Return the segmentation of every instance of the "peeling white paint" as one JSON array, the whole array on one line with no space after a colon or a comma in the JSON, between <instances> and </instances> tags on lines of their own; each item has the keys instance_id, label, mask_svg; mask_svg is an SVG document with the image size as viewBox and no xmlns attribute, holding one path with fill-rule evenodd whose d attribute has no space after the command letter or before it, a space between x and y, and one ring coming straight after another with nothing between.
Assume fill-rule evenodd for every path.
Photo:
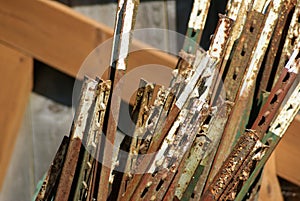
<instances>
[{"instance_id":1,"label":"peeling white paint","mask_svg":"<svg viewBox=\"0 0 300 201\"><path fill-rule=\"evenodd\" d=\"M282 137L285 133L290 124L294 118L297 114L300 109L300 84L299 82L297 86L290 97L280 112L273 123L272 123L270 128L269 130L276 135L280 137Z\"/></svg>"}]
</instances>

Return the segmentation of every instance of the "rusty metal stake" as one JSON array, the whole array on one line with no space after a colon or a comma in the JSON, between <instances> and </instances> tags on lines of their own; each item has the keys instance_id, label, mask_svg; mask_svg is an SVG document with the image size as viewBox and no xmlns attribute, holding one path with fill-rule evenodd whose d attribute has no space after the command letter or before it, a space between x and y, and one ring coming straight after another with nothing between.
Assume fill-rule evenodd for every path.
<instances>
[{"instance_id":1,"label":"rusty metal stake","mask_svg":"<svg viewBox=\"0 0 300 201\"><path fill-rule=\"evenodd\" d=\"M98 159L94 157L96 157L96 150L102 135L104 118L107 107L111 86L111 81L104 81L97 79L99 83L96 92L97 94L94 107L90 114L88 115L91 120L90 125L87 125L87 129L85 130L86 134L85 140L83 141L84 147L83 146L84 151L82 160L78 162L78 167L80 167L80 171L77 177L77 186L75 192L74 201L82 200L87 200L88 195L93 185L91 184L94 164Z\"/></svg>"},{"instance_id":2,"label":"rusty metal stake","mask_svg":"<svg viewBox=\"0 0 300 201\"><path fill-rule=\"evenodd\" d=\"M284 135L287 129L299 111L300 109L300 84L299 82L294 91L272 124L267 135L266 135L262 141L262 143L267 144L267 149L263 155L263 153L254 169L251 173L249 177L243 185L242 189L239 192L235 200L239 201L243 199L261 170Z\"/></svg>"},{"instance_id":3,"label":"rusty metal stake","mask_svg":"<svg viewBox=\"0 0 300 201\"><path fill-rule=\"evenodd\" d=\"M231 153L222 166L212 182L209 187L204 194L202 198L204 201L211 200L217 200L228 199L229 194L235 193L227 189L239 178L243 176L236 173L242 173L243 169L239 169L244 165L245 169L247 166L245 161L249 161L249 157L252 157L251 152L256 144L258 140L262 139L269 126L281 104L288 91L296 78L298 74L300 67L299 59L297 57L299 53L299 47L297 47L289 61L289 62L284 69L279 79L271 93L266 103L263 107L259 114L250 131L245 132L245 134L240 137L236 145Z\"/></svg>"},{"instance_id":4,"label":"rusty metal stake","mask_svg":"<svg viewBox=\"0 0 300 201\"><path fill-rule=\"evenodd\" d=\"M55 201L68 201L70 198L71 188L77 165L82 142L84 136L85 130L89 122L88 117L89 112L93 110L93 104L95 99L97 87L97 83L95 80L85 77L78 109L77 108L77 113L75 117L74 124L71 131L70 141L65 161L62 171L58 186L58 190L55 197Z\"/></svg>"},{"instance_id":5,"label":"rusty metal stake","mask_svg":"<svg viewBox=\"0 0 300 201\"><path fill-rule=\"evenodd\" d=\"M65 136L64 137L60 146L48 171L41 187L35 199L32 199L36 201L41 201L50 200L54 197L56 190L63 165L66 155L68 147L69 142L69 138Z\"/></svg>"},{"instance_id":6,"label":"rusty metal stake","mask_svg":"<svg viewBox=\"0 0 300 201\"><path fill-rule=\"evenodd\" d=\"M257 88L258 88L257 99L259 99L259 98L264 91L270 91L273 84L274 80L271 76L272 71L276 71L278 67L282 70L285 64L284 63L282 67L278 66L278 60L281 55L282 47L280 46L281 44L285 39L284 33L286 28L286 24L288 23L288 17L291 15L296 3L296 0L287 0L289 1L285 1L283 7L281 11L281 15L278 21L272 37L268 48L268 51L265 57L266 58L262 67L263 72L262 73L262 77L260 82Z\"/></svg>"},{"instance_id":7,"label":"rusty metal stake","mask_svg":"<svg viewBox=\"0 0 300 201\"><path fill-rule=\"evenodd\" d=\"M125 73L127 66L127 60L129 52L129 48L131 39L131 32L134 26L139 0L126 0L122 1L119 1L117 10L115 27L112 51L110 73L109 77L112 82L111 96L108 104L109 109L106 116L107 120L105 136L106 136L103 142L103 148L99 149L100 153L103 149L103 155L102 165L99 184L97 200L100 201L106 201L108 197L111 188L112 180L108 183L111 174L112 166L112 157L113 153L112 146L109 146L109 144L113 145L117 129L121 99L118 95L112 96L113 92L115 91L114 88L117 83L120 85L120 81L122 77ZM109 104L113 102L113 105Z\"/></svg>"},{"instance_id":8,"label":"rusty metal stake","mask_svg":"<svg viewBox=\"0 0 300 201\"><path fill-rule=\"evenodd\" d=\"M221 150L228 149L231 144L232 140L229 140L230 137L234 139L234 134L230 135L225 135L226 131L223 130L229 125L226 125L229 119L232 109L234 106L234 102L238 94L238 90L242 83L244 74L245 74L251 55L252 50L256 44L256 39L260 36L261 28L264 19L264 15L254 11L248 12L248 17L244 28L239 41L234 51L232 59L229 65L229 68L224 81L224 88L226 95L226 105L221 104L223 101L219 99L219 103L221 107L225 106L226 108L223 114L221 113L215 117L210 125L221 125L213 128L209 130L208 136L215 139L213 142L211 153L207 159L206 167L203 171L203 175L199 181L197 185L197 195L200 196L205 184L209 184L218 170L221 163L226 157L223 155L222 151L218 154L217 150ZM220 160L219 165L212 165L214 158L219 158L218 160ZM221 139L222 139L221 144L219 148L219 145ZM219 157L224 157L221 159Z\"/></svg>"},{"instance_id":9,"label":"rusty metal stake","mask_svg":"<svg viewBox=\"0 0 300 201\"><path fill-rule=\"evenodd\" d=\"M190 17L188 24L188 28L187 30L186 37L183 48L184 52L188 53L189 54L195 55L199 43L201 39L204 28L206 22L206 18L207 18L211 0L194 0L193 8Z\"/></svg>"},{"instance_id":10,"label":"rusty metal stake","mask_svg":"<svg viewBox=\"0 0 300 201\"><path fill-rule=\"evenodd\" d=\"M273 86L274 86L280 75L282 70L288 61L288 59L292 54L294 47L294 46L300 42L300 32L299 34L300 26L300 22L299 18L300 14L300 1L297 1L294 13L291 20L288 30L287 36L285 41L284 46L281 53L277 71L275 76Z\"/></svg>"},{"instance_id":11,"label":"rusty metal stake","mask_svg":"<svg viewBox=\"0 0 300 201\"><path fill-rule=\"evenodd\" d=\"M207 56L202 59L202 60L199 66L198 66L189 83L185 86L183 91L179 97L176 101L168 115L164 125L160 133L156 133L153 137L152 141L148 150L147 153L152 153L157 151L163 141L163 140L171 128L175 120L180 112L183 108L193 90L196 86L200 77L202 74L203 70L208 64L213 65L208 56ZM141 175L134 175L132 180L128 186L128 191L125 192L122 196L121 200L130 200L142 177ZM145 172L148 168L152 159L148 158L144 160L142 159L139 167L141 172Z\"/></svg>"},{"instance_id":12,"label":"rusty metal stake","mask_svg":"<svg viewBox=\"0 0 300 201\"><path fill-rule=\"evenodd\" d=\"M243 78L242 77L243 82L239 89L238 95L235 101L235 105L232 111L230 116L230 120L227 124L225 129L223 135L227 139L223 139L218 150L216 157L215 157L213 166L218 170L222 165L223 161L227 158L236 140L244 131L248 122L249 117L252 104L252 99L254 92L256 83L256 79L262 62L270 40L277 21L279 17L279 13L283 4L283 0L274 0L272 4L268 11L264 25L261 33L254 49L252 52L250 61L245 74ZM208 181L211 181L214 177L216 173L211 171L209 177ZM242 51L241 54L247 53Z\"/></svg>"},{"instance_id":13,"label":"rusty metal stake","mask_svg":"<svg viewBox=\"0 0 300 201\"><path fill-rule=\"evenodd\" d=\"M191 179L195 171L197 166L206 150L207 146L207 142L211 141L204 135L206 134L201 135L200 133L201 137L197 137L186 161L183 161L184 164L182 173L183 172L178 181L178 186L176 189L176 195L180 200L182 197L182 195ZM219 73L219 67L220 62L219 62L224 54L224 50L226 46L228 41L228 37L231 29L232 24L232 20L224 16L220 15L220 19L217 28L216 32L213 38L212 43L208 52L209 56L216 58L217 62L213 71L214 71L212 79L212 85L209 90L211 90L214 86ZM211 94L211 91L208 93Z\"/></svg>"},{"instance_id":14,"label":"rusty metal stake","mask_svg":"<svg viewBox=\"0 0 300 201\"><path fill-rule=\"evenodd\" d=\"M120 171L124 171L124 174L120 173L116 175L120 177L118 182L115 178L114 180L115 190L120 193L113 193L118 196L111 195L111 200L117 200L117 197L121 197L121 196L126 190L127 184L132 176L131 168L136 164L136 159L140 149L142 135L145 131L150 115L152 120L153 116L153 111L150 105L152 99L154 87L154 84L148 83L144 80L140 80L140 86L138 90L136 100L133 109L133 121L136 123L134 131L133 136L125 136L124 140L123 140L122 144L129 144L128 151L128 156L123 156L122 153L119 153L118 163L123 167L119 167ZM160 89L158 93L158 97L164 99L165 95L164 91ZM158 108L161 103L154 102L156 113ZM125 162L125 165L121 164Z\"/></svg>"}]
</instances>

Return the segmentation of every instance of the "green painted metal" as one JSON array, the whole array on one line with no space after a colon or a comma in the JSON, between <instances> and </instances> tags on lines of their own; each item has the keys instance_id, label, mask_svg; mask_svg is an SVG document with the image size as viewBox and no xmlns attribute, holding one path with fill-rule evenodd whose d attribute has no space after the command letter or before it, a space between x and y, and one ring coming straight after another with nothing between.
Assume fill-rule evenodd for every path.
<instances>
[{"instance_id":1,"label":"green painted metal","mask_svg":"<svg viewBox=\"0 0 300 201\"><path fill-rule=\"evenodd\" d=\"M204 170L205 166L201 165L198 165L193 177L188 186L181 199L181 201L189 201L194 194L194 190L196 185L197 185L198 180L202 174Z\"/></svg>"},{"instance_id":2,"label":"green painted metal","mask_svg":"<svg viewBox=\"0 0 300 201\"><path fill-rule=\"evenodd\" d=\"M238 194L235 200L236 201L242 201L245 196L248 192L250 188L254 182L257 177L258 175L259 177L260 172L269 158L273 152L276 146L279 142L281 138L271 132L267 132L269 133L264 137L262 141L265 145L266 142L269 142L268 146L270 146L266 152L264 156L258 163L248 180L244 183L242 188Z\"/></svg>"},{"instance_id":3,"label":"green painted metal","mask_svg":"<svg viewBox=\"0 0 300 201\"><path fill-rule=\"evenodd\" d=\"M41 180L39 180L36 186L36 188L33 196L32 201L36 201L37 199L37 197L43 186L43 183L47 175L47 173L45 173Z\"/></svg>"}]
</instances>

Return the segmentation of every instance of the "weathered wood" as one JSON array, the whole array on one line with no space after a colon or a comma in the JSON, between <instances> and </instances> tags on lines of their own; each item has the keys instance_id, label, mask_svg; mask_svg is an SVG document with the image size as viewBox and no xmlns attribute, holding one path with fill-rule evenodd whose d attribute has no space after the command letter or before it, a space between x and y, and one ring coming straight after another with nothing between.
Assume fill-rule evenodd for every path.
<instances>
[{"instance_id":1,"label":"weathered wood","mask_svg":"<svg viewBox=\"0 0 300 201\"><path fill-rule=\"evenodd\" d=\"M32 89L33 64L30 56L26 55L15 50L0 43L0 72L1 78L0 83L1 87L0 102L0 108L1 113L0 118L1 131L0 162L0 190L2 185L14 146L15 142L21 123L25 109L27 105L29 95Z\"/></svg>"},{"instance_id":2,"label":"weathered wood","mask_svg":"<svg viewBox=\"0 0 300 201\"><path fill-rule=\"evenodd\" d=\"M5 1L1 4L0 15L0 26L2 27L0 33L0 41L3 41L56 68L72 76L76 76L81 65L84 60L93 49L103 42L112 37L113 30L102 24L96 22L57 2L44 0L27 2L23 1ZM130 54L128 69L129 71L135 67L151 63L174 67L176 64L176 58L162 52L145 50ZM134 40L133 48L142 48L148 46ZM99 59L103 58L99 56Z\"/></svg>"},{"instance_id":3,"label":"weathered wood","mask_svg":"<svg viewBox=\"0 0 300 201\"><path fill-rule=\"evenodd\" d=\"M276 158L277 174L281 177L285 179L298 185L300 185L300 176L299 172L300 164L299 158L300 152L299 146L300 142L299 136L300 120L300 116L298 115L292 123L281 141L276 149Z\"/></svg>"},{"instance_id":4,"label":"weathered wood","mask_svg":"<svg viewBox=\"0 0 300 201\"><path fill-rule=\"evenodd\" d=\"M271 157L269 159L264 168L262 178L261 189L259 193L259 201L271 200L276 201L283 201L283 197L281 193L280 185L276 174L276 163L275 159L276 155L274 152Z\"/></svg>"}]
</instances>

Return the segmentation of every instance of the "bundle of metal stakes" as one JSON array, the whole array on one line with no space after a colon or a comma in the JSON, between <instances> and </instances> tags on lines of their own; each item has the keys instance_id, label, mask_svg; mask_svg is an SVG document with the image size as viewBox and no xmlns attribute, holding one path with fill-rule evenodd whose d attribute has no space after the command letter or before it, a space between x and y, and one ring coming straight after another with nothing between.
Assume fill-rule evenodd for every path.
<instances>
[{"instance_id":1,"label":"bundle of metal stakes","mask_svg":"<svg viewBox=\"0 0 300 201\"><path fill-rule=\"evenodd\" d=\"M89 200L100 201L161 200L165 201L176 200L245 200L255 198L258 191L260 173L266 162L299 110L300 106L300 85L297 78L300 67L299 53L300 47L300 0L229 0L225 15L220 15L218 24L209 49L205 51L197 47L201 39L211 0L195 0L188 25L187 38L184 43L170 86L159 86L141 79L131 117L136 125L131 134L125 137L117 150L114 142L117 130L119 113L110 110L119 111L121 99L117 97L112 101L116 83L120 81L126 70L131 35L127 34L133 29L139 0L123 0L118 4L109 80L85 78L70 135L64 139L49 169L33 200L78 201Z\"/></svg>"}]
</instances>

